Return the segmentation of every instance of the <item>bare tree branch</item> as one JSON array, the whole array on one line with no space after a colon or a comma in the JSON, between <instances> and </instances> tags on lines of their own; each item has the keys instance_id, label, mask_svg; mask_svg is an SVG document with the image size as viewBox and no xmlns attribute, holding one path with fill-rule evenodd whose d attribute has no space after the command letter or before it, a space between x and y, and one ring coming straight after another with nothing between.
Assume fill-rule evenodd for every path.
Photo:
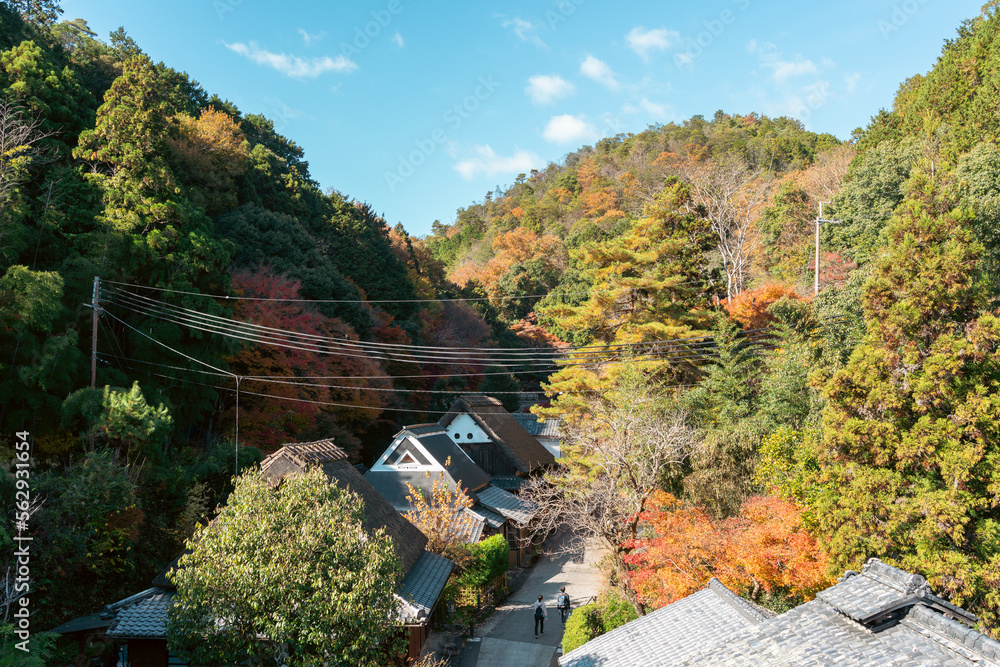
<instances>
[{"instance_id":1,"label":"bare tree branch","mask_svg":"<svg viewBox=\"0 0 1000 667\"><path fill-rule=\"evenodd\" d=\"M6 98L0 98L0 203L5 203L10 197L16 187L27 180L29 167L44 157L45 150L37 144L54 133L41 131L41 119L37 117L30 117L24 107Z\"/></svg>"},{"instance_id":2,"label":"bare tree branch","mask_svg":"<svg viewBox=\"0 0 1000 667\"><path fill-rule=\"evenodd\" d=\"M564 442L566 455L557 469L543 478L532 478L522 489L522 496L540 507L531 528L534 536L543 536L564 527L572 530L573 538L565 541L559 551L578 551L587 540L597 539L607 550L606 563L610 582L620 588L640 614L646 611L626 584L624 558L637 536L638 518L652 493L679 472L680 466L698 446L699 434L691 425L688 414L678 409L636 374L625 378L617 389L590 403L590 415L578 424L569 427Z\"/></svg>"}]
</instances>

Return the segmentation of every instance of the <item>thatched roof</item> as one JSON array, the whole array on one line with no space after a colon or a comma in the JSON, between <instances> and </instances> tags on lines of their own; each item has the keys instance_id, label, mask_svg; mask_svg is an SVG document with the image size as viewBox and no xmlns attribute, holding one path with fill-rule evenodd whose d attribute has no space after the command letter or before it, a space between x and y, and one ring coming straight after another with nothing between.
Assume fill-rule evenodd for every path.
<instances>
[{"instance_id":1,"label":"thatched roof","mask_svg":"<svg viewBox=\"0 0 1000 667\"><path fill-rule=\"evenodd\" d=\"M468 413L478 425L503 452L519 472L527 474L543 466L556 464L554 456L509 413L497 399L483 395L469 395L458 398L447 413L439 420L439 424L446 429L457 416Z\"/></svg>"},{"instance_id":2,"label":"thatched roof","mask_svg":"<svg viewBox=\"0 0 1000 667\"><path fill-rule=\"evenodd\" d=\"M404 573L408 571L420 556L428 539L386 501L348 460L344 451L327 441L286 445L266 458L261 465L262 473L278 481L289 474L303 471L309 465L320 465L330 480L341 488L352 491L358 495L364 503L365 515L363 527L370 533L382 528L393 541L397 553L403 564Z\"/></svg>"}]
</instances>

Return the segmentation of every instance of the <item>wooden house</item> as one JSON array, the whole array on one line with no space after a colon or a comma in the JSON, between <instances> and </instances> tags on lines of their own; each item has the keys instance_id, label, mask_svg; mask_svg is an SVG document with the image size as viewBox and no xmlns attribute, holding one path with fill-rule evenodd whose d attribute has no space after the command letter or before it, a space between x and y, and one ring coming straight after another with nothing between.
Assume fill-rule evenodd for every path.
<instances>
[{"instance_id":1,"label":"wooden house","mask_svg":"<svg viewBox=\"0 0 1000 667\"><path fill-rule=\"evenodd\" d=\"M510 489L510 482L522 479L555 463L555 456L533 436L502 405L497 399L483 395L471 395L458 398L447 413L437 422L472 460L502 486L511 490L516 490L517 483Z\"/></svg>"},{"instance_id":2,"label":"wooden house","mask_svg":"<svg viewBox=\"0 0 1000 667\"><path fill-rule=\"evenodd\" d=\"M379 494L347 459L346 454L330 440L286 445L262 461L262 471L277 484L286 476L303 471L310 465L319 465L332 483L356 493L364 503L365 513L363 528L371 533L382 528L391 539L405 573L397 585L397 617L408 641L408 658L417 659L430 631L431 618L454 565L450 560L424 550L427 538ZM176 590L168 574L177 567L179 557L155 579L151 588L107 606L104 613L110 624L105 635L118 643L118 667L185 667L184 663L167 650L166 615Z\"/></svg>"},{"instance_id":3,"label":"wooden house","mask_svg":"<svg viewBox=\"0 0 1000 667\"><path fill-rule=\"evenodd\" d=\"M408 483L428 497L436 478L441 477L451 492L461 487L475 503L466 513L483 521L482 538L501 533L507 539L510 549L510 562L513 567L522 562L530 548L527 526L536 511L533 504L520 498L491 482L491 477L470 458L464 447L460 445L438 424L423 424L404 427L365 475L365 479L398 511L403 512L410 510Z\"/></svg>"}]
</instances>

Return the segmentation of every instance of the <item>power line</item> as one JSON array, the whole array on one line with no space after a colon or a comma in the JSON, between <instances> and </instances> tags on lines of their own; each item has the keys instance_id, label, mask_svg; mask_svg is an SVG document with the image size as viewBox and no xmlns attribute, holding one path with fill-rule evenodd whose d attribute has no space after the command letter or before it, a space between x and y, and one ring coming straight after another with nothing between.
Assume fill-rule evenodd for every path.
<instances>
[{"instance_id":1,"label":"power line","mask_svg":"<svg viewBox=\"0 0 1000 667\"><path fill-rule=\"evenodd\" d=\"M210 315L157 302L144 297L137 298L153 303L137 302L133 295L117 294L120 300L113 302L131 312L199 330L259 344L266 344L315 353L333 354L404 363L429 364L521 366L531 363L543 363L547 366L568 363L597 363L620 356L620 351L668 352L675 349L690 351L699 347L715 345L714 339L705 336L602 346L586 346L587 352L575 352L576 348L555 350L540 356L505 358L496 354L539 354L541 350L525 351L503 349L491 350L488 357L460 356L456 353L433 351L420 354L403 353L382 349L371 350L368 343L294 332ZM759 338L770 329L744 331L746 338ZM394 345L407 350L425 350L424 346Z\"/></svg>"},{"instance_id":2,"label":"power line","mask_svg":"<svg viewBox=\"0 0 1000 667\"><path fill-rule=\"evenodd\" d=\"M358 341L289 331L204 313L125 292L114 292L131 306L144 310L145 314L150 314L149 308L158 308L188 315L197 319L216 321L230 326L234 325L261 331L288 334L307 339L323 341L334 341L338 344L365 349L427 350L442 354L463 352L520 355L532 355L543 354L555 356L591 350L604 353L610 350L625 349L638 345L661 343L675 344L685 341L712 341L711 336L699 336L677 339L649 341L644 343L577 346L568 346L547 350L543 348L531 348L527 350L507 348L453 347L428 346ZM767 328L758 330L748 330L746 334L771 330Z\"/></svg>"},{"instance_id":3,"label":"power line","mask_svg":"<svg viewBox=\"0 0 1000 667\"><path fill-rule=\"evenodd\" d=\"M417 303L472 302L497 300L489 297L447 298L423 299L398 299L382 300L360 299L351 300L345 299L315 299L293 298L252 297L226 295L215 295L206 293L140 285L109 280L101 280L105 283L128 287L199 297L223 300L302 303L337 304L394 304ZM584 296L600 292L610 292L618 290L591 290L583 292L558 292L558 296ZM539 299L544 298L552 293L543 294L510 296L501 297L504 300ZM715 284L714 280L694 280L674 283L670 287L691 284Z\"/></svg>"}]
</instances>

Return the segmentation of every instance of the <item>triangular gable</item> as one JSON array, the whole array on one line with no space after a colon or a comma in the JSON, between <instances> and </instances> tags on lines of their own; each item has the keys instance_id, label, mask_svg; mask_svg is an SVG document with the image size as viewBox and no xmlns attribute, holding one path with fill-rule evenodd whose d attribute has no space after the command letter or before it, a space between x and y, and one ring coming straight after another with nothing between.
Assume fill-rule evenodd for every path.
<instances>
[{"instance_id":1,"label":"triangular gable","mask_svg":"<svg viewBox=\"0 0 1000 667\"><path fill-rule=\"evenodd\" d=\"M418 439L404 432L398 436L371 468L372 472L397 471L412 471L441 472L445 470L444 462L440 462L420 443Z\"/></svg>"}]
</instances>

